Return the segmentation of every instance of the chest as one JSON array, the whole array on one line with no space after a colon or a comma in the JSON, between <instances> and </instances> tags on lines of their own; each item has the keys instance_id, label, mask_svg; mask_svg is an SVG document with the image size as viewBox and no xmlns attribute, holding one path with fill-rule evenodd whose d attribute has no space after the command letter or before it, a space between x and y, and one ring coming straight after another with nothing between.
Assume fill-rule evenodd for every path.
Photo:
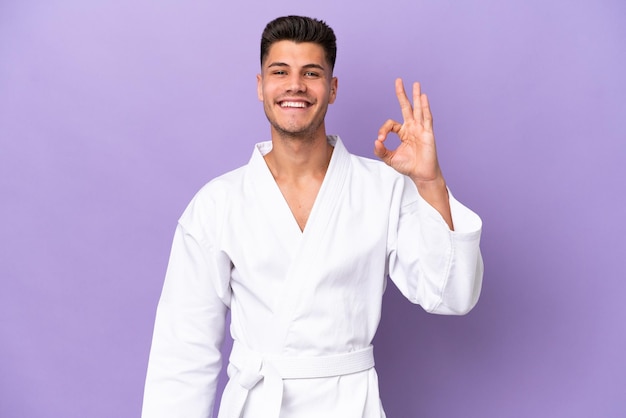
<instances>
[{"instance_id":1,"label":"chest","mask_svg":"<svg viewBox=\"0 0 626 418\"><path fill-rule=\"evenodd\" d=\"M311 212L322 183L322 179L311 179L300 183L288 182L277 182L279 188L289 208L291 213L298 225L301 231L304 231Z\"/></svg>"}]
</instances>

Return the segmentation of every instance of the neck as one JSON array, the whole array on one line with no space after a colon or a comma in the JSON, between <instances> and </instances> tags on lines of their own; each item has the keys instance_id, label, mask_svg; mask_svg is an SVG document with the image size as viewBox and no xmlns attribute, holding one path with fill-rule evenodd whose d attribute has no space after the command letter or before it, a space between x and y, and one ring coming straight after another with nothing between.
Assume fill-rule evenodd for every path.
<instances>
[{"instance_id":1,"label":"neck","mask_svg":"<svg viewBox=\"0 0 626 418\"><path fill-rule=\"evenodd\" d=\"M275 179L296 179L311 176L324 176L329 165L332 154L333 148L328 142L325 134L307 138L298 138L273 135L272 140L273 148L265 157L266 162Z\"/></svg>"}]
</instances>

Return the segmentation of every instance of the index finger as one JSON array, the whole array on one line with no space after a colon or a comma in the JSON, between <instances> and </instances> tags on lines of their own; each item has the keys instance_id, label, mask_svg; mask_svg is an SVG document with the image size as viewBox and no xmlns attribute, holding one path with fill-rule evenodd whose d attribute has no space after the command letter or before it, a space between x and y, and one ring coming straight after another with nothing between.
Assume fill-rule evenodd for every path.
<instances>
[{"instance_id":1,"label":"index finger","mask_svg":"<svg viewBox=\"0 0 626 418\"><path fill-rule=\"evenodd\" d=\"M413 119L413 109L411 104L406 94L404 87L403 82L401 78L397 78L395 81L395 87L396 93L401 110L403 118L405 121Z\"/></svg>"}]
</instances>

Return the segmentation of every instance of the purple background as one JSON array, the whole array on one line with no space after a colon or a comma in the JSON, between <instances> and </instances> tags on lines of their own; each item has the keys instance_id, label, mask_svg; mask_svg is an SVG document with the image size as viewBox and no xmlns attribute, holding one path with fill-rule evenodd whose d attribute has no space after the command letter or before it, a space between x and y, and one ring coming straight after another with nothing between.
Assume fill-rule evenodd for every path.
<instances>
[{"instance_id":1,"label":"purple background","mask_svg":"<svg viewBox=\"0 0 626 418\"><path fill-rule=\"evenodd\" d=\"M256 95L259 36L267 20L292 13L320 16L335 28L339 41L338 65L339 95L328 116L328 132L340 134L352 152L372 157L373 140L384 119L400 117L393 89L394 77L421 81L431 100L442 167L453 193L483 217L484 290L477 308L465 318L432 316L403 300L394 286L388 287L376 349L383 401L389 417L626 417L625 244L626 158L626 3L620 0L500 2L495 0L350 2L318 1L296 6L199 1L66 1L0 1L0 336L0 416L4 418L44 417L83 418L138 417L154 316L176 220L194 193L210 178L247 162L254 142L269 139L269 129Z\"/></svg>"}]
</instances>

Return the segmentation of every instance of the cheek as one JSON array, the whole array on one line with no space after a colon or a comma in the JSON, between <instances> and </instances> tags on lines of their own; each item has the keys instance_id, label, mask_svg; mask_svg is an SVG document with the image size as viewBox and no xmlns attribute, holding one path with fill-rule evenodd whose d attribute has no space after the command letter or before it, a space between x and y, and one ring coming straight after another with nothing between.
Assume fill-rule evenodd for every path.
<instances>
[{"instance_id":1,"label":"cheek","mask_svg":"<svg viewBox=\"0 0 626 418\"><path fill-rule=\"evenodd\" d=\"M259 86L258 90L258 94L259 100L264 101L270 102L279 95L279 91L278 87L274 84L268 83L264 83Z\"/></svg>"}]
</instances>

